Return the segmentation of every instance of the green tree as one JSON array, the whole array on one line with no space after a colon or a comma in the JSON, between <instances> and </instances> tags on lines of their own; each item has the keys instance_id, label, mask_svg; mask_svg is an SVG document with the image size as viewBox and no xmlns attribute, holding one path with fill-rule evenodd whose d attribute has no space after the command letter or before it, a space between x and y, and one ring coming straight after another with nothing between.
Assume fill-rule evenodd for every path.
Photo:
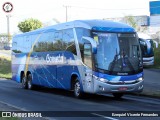
<instances>
[{"instance_id":1,"label":"green tree","mask_svg":"<svg viewBox=\"0 0 160 120\"><path fill-rule=\"evenodd\" d=\"M139 25L137 23L139 22L135 20L133 16L125 16L124 19L125 22L134 28L138 31L139 31Z\"/></svg>"},{"instance_id":2,"label":"green tree","mask_svg":"<svg viewBox=\"0 0 160 120\"><path fill-rule=\"evenodd\" d=\"M18 26L19 30L22 32L28 32L42 27L42 22L36 19L30 18L28 19L26 19L26 20L19 23Z\"/></svg>"},{"instance_id":3,"label":"green tree","mask_svg":"<svg viewBox=\"0 0 160 120\"><path fill-rule=\"evenodd\" d=\"M141 20L137 20L132 16L125 16L124 19L125 23L129 24L131 26L136 29L137 32L143 32L147 30L147 27L143 26L143 27L138 25L138 22Z\"/></svg>"}]
</instances>

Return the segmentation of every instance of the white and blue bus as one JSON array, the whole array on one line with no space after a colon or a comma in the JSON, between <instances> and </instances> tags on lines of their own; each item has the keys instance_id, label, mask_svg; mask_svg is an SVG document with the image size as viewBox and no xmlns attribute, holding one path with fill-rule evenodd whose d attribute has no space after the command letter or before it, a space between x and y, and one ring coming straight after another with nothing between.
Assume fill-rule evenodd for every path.
<instances>
[{"instance_id":1,"label":"white and blue bus","mask_svg":"<svg viewBox=\"0 0 160 120\"><path fill-rule=\"evenodd\" d=\"M48 27L39 29L29 32L22 34L17 35L13 37L12 50L12 79L22 84L22 87L26 89L32 89L36 85L48 87L53 88L57 88L69 90L73 90L76 97L81 97L85 93L99 94L112 93L116 98L120 98L123 94L127 93L138 92L142 92L143 88L143 66L141 52L137 34L133 28L125 24L110 21L102 20L77 20L70 22L64 23Z\"/></svg>"},{"instance_id":2,"label":"white and blue bus","mask_svg":"<svg viewBox=\"0 0 160 120\"><path fill-rule=\"evenodd\" d=\"M145 66L154 65L154 42L157 49L158 47L158 43L156 41L152 40L152 39L149 35L142 33L138 33L139 40L142 53L143 61L143 65Z\"/></svg>"}]
</instances>

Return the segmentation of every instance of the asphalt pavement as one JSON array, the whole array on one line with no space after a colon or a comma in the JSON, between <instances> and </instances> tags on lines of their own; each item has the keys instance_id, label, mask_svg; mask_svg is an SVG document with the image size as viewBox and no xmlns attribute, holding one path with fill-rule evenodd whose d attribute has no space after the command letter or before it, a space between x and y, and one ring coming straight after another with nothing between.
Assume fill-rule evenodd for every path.
<instances>
[{"instance_id":1,"label":"asphalt pavement","mask_svg":"<svg viewBox=\"0 0 160 120\"><path fill-rule=\"evenodd\" d=\"M14 81L10 80L0 79L0 111L5 110L9 110L13 111L17 110L22 111L35 111L46 112L46 111L52 114L52 116L45 117L45 119L62 120L118 120L151 120L149 119L155 120L159 120L160 118L160 117L119 117L108 115L112 112L120 112L127 113L135 111L148 112L153 113L157 113L160 115L160 100L159 98L155 98L143 96L127 95L125 95L122 99L118 100L117 100L112 96L108 94L106 95L89 95L85 97L87 98L82 99L78 99L74 98L72 92L57 89L39 88L35 90L26 90L21 88L20 84L19 84ZM146 69L148 70L144 70L145 83L145 87L144 91L149 91L152 89L153 93L155 89L158 93L159 89L159 84L158 80L159 75L159 71L150 70ZM60 116L64 116L65 117L60 117Z\"/></svg>"},{"instance_id":2,"label":"asphalt pavement","mask_svg":"<svg viewBox=\"0 0 160 120\"><path fill-rule=\"evenodd\" d=\"M144 89L142 93L140 94L143 95L148 95L154 97L159 97L160 99L160 69L144 69Z\"/></svg>"},{"instance_id":3,"label":"asphalt pavement","mask_svg":"<svg viewBox=\"0 0 160 120\"><path fill-rule=\"evenodd\" d=\"M105 95L89 95L85 97L87 98L81 99L76 99L70 91L61 90L57 89L39 88L35 90L26 90L21 88L21 85L12 80L0 79L0 111L33 111L48 112L52 114L47 117L45 115L44 119L63 120L102 120L129 120L127 119L134 120L159 120L160 116L158 117L124 117L110 116L111 112L122 112L126 114L130 112L137 111L144 112L157 113L160 115L160 98L153 98L149 96L148 97L144 96L126 95L120 100L116 100L113 96L109 94ZM150 93L155 94L159 94L160 86L159 78L160 72L159 70L149 69L145 69L144 72L145 81L144 84L144 90L141 94ZM25 119L27 118L22 118Z\"/></svg>"},{"instance_id":4,"label":"asphalt pavement","mask_svg":"<svg viewBox=\"0 0 160 120\"><path fill-rule=\"evenodd\" d=\"M69 92L64 90L52 89L44 88L40 88L36 90L26 90L21 88L21 86L14 81L1 79L0 82L0 103L6 104L8 106L12 108L13 109L5 109L5 111L8 110L13 111L17 110L24 111L38 111L42 112L46 111L53 112L53 117L46 118L44 119L63 120L102 120L129 120L127 119L135 120L139 119L146 120L159 120L160 118L160 117L152 117L154 118L146 117L141 117L143 118L137 117L114 117L108 116L108 111L117 112L121 112L125 113L126 111L130 112L135 111L140 111L145 112L149 111L153 113L155 113L160 110L159 105L160 107L160 101L159 99L146 97L127 95L122 98L124 99L118 100L114 99L112 96L108 95L104 96L100 95L93 95L95 96L90 95L85 97L87 98L83 99L78 99L74 98L72 92ZM83 117L85 116L84 111L86 111L88 115L92 117ZM57 117L57 113L59 115L65 116L69 116L67 117ZM0 111L2 110L0 106ZM72 117L75 115L76 117Z\"/></svg>"}]
</instances>

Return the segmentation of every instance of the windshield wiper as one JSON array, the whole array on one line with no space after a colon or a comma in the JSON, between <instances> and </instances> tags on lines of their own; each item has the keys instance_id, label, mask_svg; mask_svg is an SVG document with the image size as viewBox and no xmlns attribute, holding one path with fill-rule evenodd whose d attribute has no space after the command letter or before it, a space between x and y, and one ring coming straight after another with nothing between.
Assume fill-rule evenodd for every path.
<instances>
[{"instance_id":1,"label":"windshield wiper","mask_svg":"<svg viewBox=\"0 0 160 120\"><path fill-rule=\"evenodd\" d=\"M109 66L109 71L112 72L115 66L117 59L118 61L118 57L120 54L121 53L118 54L117 49L116 47L116 55L114 56L113 63L112 61L110 68Z\"/></svg>"},{"instance_id":2,"label":"windshield wiper","mask_svg":"<svg viewBox=\"0 0 160 120\"><path fill-rule=\"evenodd\" d=\"M131 63L132 62L130 62L128 57L125 57L124 50L122 52L122 58L121 56L119 60L121 60L121 63L120 72L123 72L124 66L125 68L128 64L129 69L134 72L135 72L135 71ZM121 52L119 53L117 53L117 47L116 49L116 55L115 55L112 63L109 70L110 72L111 73L112 73L114 68L115 68L116 63L118 60L118 56L119 56ZM127 61L126 62L126 60L127 60Z\"/></svg>"}]
</instances>

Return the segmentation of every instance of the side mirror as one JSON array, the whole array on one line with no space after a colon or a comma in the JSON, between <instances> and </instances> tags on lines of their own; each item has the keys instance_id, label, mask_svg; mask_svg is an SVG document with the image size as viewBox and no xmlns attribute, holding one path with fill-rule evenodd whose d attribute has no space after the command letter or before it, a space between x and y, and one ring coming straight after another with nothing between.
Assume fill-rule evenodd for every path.
<instances>
[{"instance_id":1,"label":"side mirror","mask_svg":"<svg viewBox=\"0 0 160 120\"><path fill-rule=\"evenodd\" d=\"M82 39L84 42L84 43L88 44L86 43L90 43L92 46L92 53L95 54L97 53L97 42L93 39L89 37L82 37Z\"/></svg>"},{"instance_id":2,"label":"side mirror","mask_svg":"<svg viewBox=\"0 0 160 120\"><path fill-rule=\"evenodd\" d=\"M92 68L92 47L90 43L88 43L86 44L85 42L84 47L83 55L83 59L84 65L85 63L88 67Z\"/></svg>"}]
</instances>

